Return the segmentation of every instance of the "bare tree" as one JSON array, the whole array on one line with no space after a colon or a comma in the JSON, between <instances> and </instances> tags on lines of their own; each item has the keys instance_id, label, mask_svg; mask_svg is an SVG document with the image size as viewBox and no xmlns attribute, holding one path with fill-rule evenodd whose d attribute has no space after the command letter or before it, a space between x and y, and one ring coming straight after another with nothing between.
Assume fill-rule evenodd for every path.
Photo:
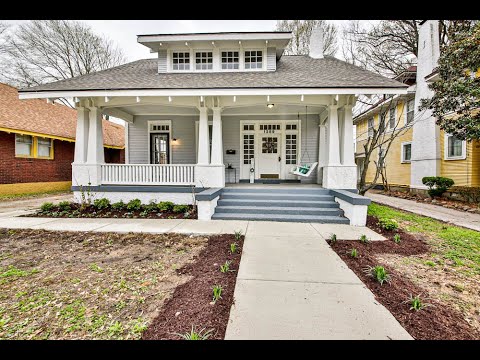
<instances>
[{"instance_id":1,"label":"bare tree","mask_svg":"<svg viewBox=\"0 0 480 360\"><path fill-rule=\"evenodd\" d=\"M1 56L6 52L5 35L8 28L8 24L1 22L0 23L0 56Z\"/></svg>"},{"instance_id":2,"label":"bare tree","mask_svg":"<svg viewBox=\"0 0 480 360\"><path fill-rule=\"evenodd\" d=\"M107 38L95 34L89 26L80 22L64 20L34 20L19 26L12 35L7 37L7 65L4 75L12 84L21 87L26 87L70 78L105 69L122 63L126 60L122 51Z\"/></svg>"},{"instance_id":3,"label":"bare tree","mask_svg":"<svg viewBox=\"0 0 480 360\"><path fill-rule=\"evenodd\" d=\"M335 25L327 23L325 20L278 20L276 30L281 31L291 31L293 36L289 44L285 50L285 54L290 55L305 55L309 54L309 48L310 36L314 27L319 26L323 29L324 35L324 54L334 56L337 50L338 45L337 36L337 30Z\"/></svg>"}]
</instances>

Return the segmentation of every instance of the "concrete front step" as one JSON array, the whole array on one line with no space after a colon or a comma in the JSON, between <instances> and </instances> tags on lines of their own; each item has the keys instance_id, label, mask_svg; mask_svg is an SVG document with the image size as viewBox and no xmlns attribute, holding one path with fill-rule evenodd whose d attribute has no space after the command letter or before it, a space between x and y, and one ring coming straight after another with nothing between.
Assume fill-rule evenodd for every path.
<instances>
[{"instance_id":1,"label":"concrete front step","mask_svg":"<svg viewBox=\"0 0 480 360\"><path fill-rule=\"evenodd\" d=\"M320 215L322 216L312 215L302 215L280 214L249 214L227 213L217 213L217 212L213 214L212 219L217 220L217 219L228 220L238 220L261 221L269 221L292 222L307 222L326 223L349 224L349 220L347 218L338 216L328 216Z\"/></svg>"},{"instance_id":2,"label":"concrete front step","mask_svg":"<svg viewBox=\"0 0 480 360\"><path fill-rule=\"evenodd\" d=\"M223 199L222 196L218 202L217 206L262 206L285 207L292 207L315 208L319 207L326 208L339 208L339 204L333 201L300 200L293 200L295 199L285 200L259 199L255 198L233 199Z\"/></svg>"},{"instance_id":3,"label":"concrete front step","mask_svg":"<svg viewBox=\"0 0 480 360\"><path fill-rule=\"evenodd\" d=\"M270 200L284 200L288 201L295 200L320 201L334 201L334 197L330 195L305 194L301 194L273 193L242 193L228 192L221 195L221 199L247 199Z\"/></svg>"},{"instance_id":4,"label":"concrete front step","mask_svg":"<svg viewBox=\"0 0 480 360\"><path fill-rule=\"evenodd\" d=\"M223 189L223 193L255 193L268 194L272 193L279 194L302 194L323 195L330 195L330 189L316 188L257 188L253 187L243 188L227 188L229 187Z\"/></svg>"},{"instance_id":5,"label":"concrete front step","mask_svg":"<svg viewBox=\"0 0 480 360\"><path fill-rule=\"evenodd\" d=\"M218 213L251 214L269 214L312 215L342 216L343 216L343 210L336 208L310 207L312 208L298 207L291 207L269 206L217 206L215 212Z\"/></svg>"}]
</instances>

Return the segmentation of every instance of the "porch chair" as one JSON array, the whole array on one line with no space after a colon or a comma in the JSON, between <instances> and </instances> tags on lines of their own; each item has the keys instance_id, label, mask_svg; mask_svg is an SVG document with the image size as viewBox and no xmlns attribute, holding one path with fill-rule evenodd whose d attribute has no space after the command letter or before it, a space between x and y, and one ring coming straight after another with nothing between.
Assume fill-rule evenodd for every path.
<instances>
[{"instance_id":1,"label":"porch chair","mask_svg":"<svg viewBox=\"0 0 480 360\"><path fill-rule=\"evenodd\" d=\"M300 165L302 164L297 165L291 169L290 173L294 175L302 176L305 177L309 177L318 165L318 162L313 162L315 163Z\"/></svg>"}]
</instances>

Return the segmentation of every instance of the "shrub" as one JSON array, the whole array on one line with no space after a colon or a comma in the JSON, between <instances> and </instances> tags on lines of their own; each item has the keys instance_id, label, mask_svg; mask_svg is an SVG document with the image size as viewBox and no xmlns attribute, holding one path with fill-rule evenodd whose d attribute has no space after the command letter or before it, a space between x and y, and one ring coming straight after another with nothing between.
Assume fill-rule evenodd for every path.
<instances>
[{"instance_id":1,"label":"shrub","mask_svg":"<svg viewBox=\"0 0 480 360\"><path fill-rule=\"evenodd\" d=\"M238 231L234 231L234 236L236 241L240 241L241 239L242 234L242 230L236 230Z\"/></svg>"},{"instance_id":2,"label":"shrub","mask_svg":"<svg viewBox=\"0 0 480 360\"><path fill-rule=\"evenodd\" d=\"M99 210L105 209L109 207L110 205L110 200L106 198L102 198L94 200L94 207Z\"/></svg>"},{"instance_id":3,"label":"shrub","mask_svg":"<svg viewBox=\"0 0 480 360\"><path fill-rule=\"evenodd\" d=\"M358 254L358 252L356 248L352 248L350 252L350 256L353 258L357 258Z\"/></svg>"},{"instance_id":4,"label":"shrub","mask_svg":"<svg viewBox=\"0 0 480 360\"><path fill-rule=\"evenodd\" d=\"M380 283L381 286L385 282L389 282L390 278L390 276L387 272L385 268L377 265L378 266L371 267L367 267L365 271L369 276L373 277L374 280Z\"/></svg>"},{"instance_id":5,"label":"shrub","mask_svg":"<svg viewBox=\"0 0 480 360\"><path fill-rule=\"evenodd\" d=\"M144 210L148 212L153 212L157 210L158 204L153 201L152 200L149 204L144 206Z\"/></svg>"},{"instance_id":6,"label":"shrub","mask_svg":"<svg viewBox=\"0 0 480 360\"><path fill-rule=\"evenodd\" d=\"M411 307L410 306L410 310L413 310L418 311L430 306L434 306L430 304L424 302L420 296L421 295L416 295L415 297L411 295L410 294L410 298L404 303L409 303Z\"/></svg>"},{"instance_id":7,"label":"shrub","mask_svg":"<svg viewBox=\"0 0 480 360\"><path fill-rule=\"evenodd\" d=\"M176 334L184 340L207 340L211 335L214 329L207 330L204 328L198 331L195 331L193 325L191 331L191 332L183 334L177 333Z\"/></svg>"},{"instance_id":8,"label":"shrub","mask_svg":"<svg viewBox=\"0 0 480 360\"><path fill-rule=\"evenodd\" d=\"M393 239L396 244L399 244L401 241L400 235L399 234L395 234Z\"/></svg>"},{"instance_id":9,"label":"shrub","mask_svg":"<svg viewBox=\"0 0 480 360\"><path fill-rule=\"evenodd\" d=\"M443 177L425 177L421 179L423 184L428 186L429 188L428 193L432 198L437 196L438 197L439 197L452 186L454 185L454 181L452 179Z\"/></svg>"},{"instance_id":10,"label":"shrub","mask_svg":"<svg viewBox=\"0 0 480 360\"><path fill-rule=\"evenodd\" d=\"M173 208L173 212L178 213L184 213L188 211L189 210L189 206L187 205L174 205Z\"/></svg>"},{"instance_id":11,"label":"shrub","mask_svg":"<svg viewBox=\"0 0 480 360\"><path fill-rule=\"evenodd\" d=\"M159 202L157 206L159 211L166 212L166 211L170 211L172 210L174 206L173 202L167 201L161 201L163 202Z\"/></svg>"},{"instance_id":12,"label":"shrub","mask_svg":"<svg viewBox=\"0 0 480 360\"><path fill-rule=\"evenodd\" d=\"M126 206L127 210L131 211L140 210L142 205L140 199L134 199L130 201L129 201Z\"/></svg>"},{"instance_id":13,"label":"shrub","mask_svg":"<svg viewBox=\"0 0 480 360\"><path fill-rule=\"evenodd\" d=\"M117 210L123 210L125 207L125 203L121 200L118 202L114 203L111 205L112 209Z\"/></svg>"},{"instance_id":14,"label":"shrub","mask_svg":"<svg viewBox=\"0 0 480 360\"><path fill-rule=\"evenodd\" d=\"M59 203L58 206L61 211L67 211L71 210L70 202L68 201L63 201Z\"/></svg>"},{"instance_id":15,"label":"shrub","mask_svg":"<svg viewBox=\"0 0 480 360\"><path fill-rule=\"evenodd\" d=\"M396 220L392 219L384 218L385 219L380 219L379 222L380 226L385 230L390 231L395 230L398 228L398 224Z\"/></svg>"},{"instance_id":16,"label":"shrub","mask_svg":"<svg viewBox=\"0 0 480 360\"><path fill-rule=\"evenodd\" d=\"M455 193L459 195L464 201L472 203L480 203L480 187L455 186L454 186L449 189L452 193Z\"/></svg>"},{"instance_id":17,"label":"shrub","mask_svg":"<svg viewBox=\"0 0 480 360\"><path fill-rule=\"evenodd\" d=\"M213 303L217 303L215 302L222 298L221 296L222 292L223 289L221 285L215 285L213 288Z\"/></svg>"},{"instance_id":18,"label":"shrub","mask_svg":"<svg viewBox=\"0 0 480 360\"><path fill-rule=\"evenodd\" d=\"M230 269L229 267L231 263L232 262L227 260L224 264L220 266L220 271L223 273L225 273L231 270Z\"/></svg>"},{"instance_id":19,"label":"shrub","mask_svg":"<svg viewBox=\"0 0 480 360\"><path fill-rule=\"evenodd\" d=\"M234 241L234 243L231 243L230 246L230 250L232 254L236 252L237 250L237 245Z\"/></svg>"},{"instance_id":20,"label":"shrub","mask_svg":"<svg viewBox=\"0 0 480 360\"><path fill-rule=\"evenodd\" d=\"M40 208L42 212L48 212L52 210L54 206L53 203L49 202L46 202L42 204Z\"/></svg>"}]
</instances>

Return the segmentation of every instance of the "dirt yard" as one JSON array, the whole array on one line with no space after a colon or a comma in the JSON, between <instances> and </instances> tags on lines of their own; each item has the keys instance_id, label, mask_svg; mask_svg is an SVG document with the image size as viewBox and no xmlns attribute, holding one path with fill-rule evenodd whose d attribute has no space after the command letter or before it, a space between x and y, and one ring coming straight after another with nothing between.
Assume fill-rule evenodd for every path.
<instances>
[{"instance_id":1,"label":"dirt yard","mask_svg":"<svg viewBox=\"0 0 480 360\"><path fill-rule=\"evenodd\" d=\"M40 230L14 230L0 229L0 339L139 339L154 318L159 314L163 304L172 294L176 287L189 281L193 276L176 271L193 262L208 242L209 237L174 234L122 234L108 233L100 234L80 232L52 232Z\"/></svg>"}]
</instances>

